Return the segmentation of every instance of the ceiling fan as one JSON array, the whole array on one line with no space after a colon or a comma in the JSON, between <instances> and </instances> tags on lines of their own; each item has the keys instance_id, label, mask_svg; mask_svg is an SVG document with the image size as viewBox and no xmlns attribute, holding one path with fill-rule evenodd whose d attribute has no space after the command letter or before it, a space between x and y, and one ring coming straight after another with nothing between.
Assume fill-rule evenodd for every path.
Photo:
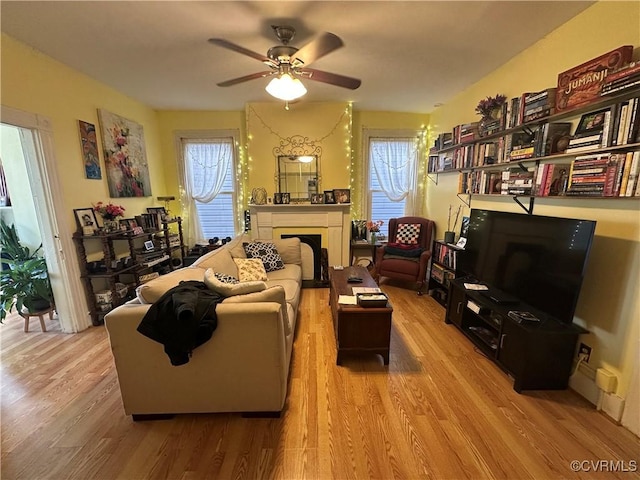
<instances>
[{"instance_id":1,"label":"ceiling fan","mask_svg":"<svg viewBox=\"0 0 640 480\"><path fill-rule=\"evenodd\" d=\"M252 51L221 38L212 38L208 41L213 44L248 56L260 61L270 68L270 70L255 73L218 83L219 87L226 87L254 79L275 76L266 88L267 92L277 98L287 101L295 100L306 93L306 89L299 78L304 78L354 90L361 86L361 80L354 78L315 69L307 68L310 64L331 52L343 46L342 40L334 34L327 32L321 34L299 49L288 44L295 36L295 28L285 25L273 25L273 29L275 34L282 43L269 49L266 56Z\"/></svg>"}]
</instances>

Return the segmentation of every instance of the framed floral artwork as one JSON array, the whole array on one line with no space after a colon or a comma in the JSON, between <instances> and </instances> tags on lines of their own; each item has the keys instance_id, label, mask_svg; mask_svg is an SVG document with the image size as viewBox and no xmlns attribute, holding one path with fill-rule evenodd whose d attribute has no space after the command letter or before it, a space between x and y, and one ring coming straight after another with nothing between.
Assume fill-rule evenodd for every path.
<instances>
[{"instance_id":1,"label":"framed floral artwork","mask_svg":"<svg viewBox=\"0 0 640 480\"><path fill-rule=\"evenodd\" d=\"M143 130L142 126L137 123L103 109L99 109L98 114L101 131L105 162L105 168L110 197L114 198L129 197L142 197L151 196L151 190Z\"/></svg>"},{"instance_id":2,"label":"framed floral artwork","mask_svg":"<svg viewBox=\"0 0 640 480\"><path fill-rule=\"evenodd\" d=\"M96 134L96 130L95 125L78 119L79 130L85 174L86 179L100 179L102 178Z\"/></svg>"}]
</instances>

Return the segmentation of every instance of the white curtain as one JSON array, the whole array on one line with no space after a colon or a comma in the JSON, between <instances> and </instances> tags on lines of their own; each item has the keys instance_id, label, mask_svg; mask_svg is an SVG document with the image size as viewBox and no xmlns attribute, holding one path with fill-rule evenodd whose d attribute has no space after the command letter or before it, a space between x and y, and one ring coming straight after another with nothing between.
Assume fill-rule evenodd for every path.
<instances>
[{"instance_id":1,"label":"white curtain","mask_svg":"<svg viewBox=\"0 0 640 480\"><path fill-rule=\"evenodd\" d=\"M416 188L418 146L418 138L371 138L370 147L371 163L382 190L391 201L400 201L405 199L405 215L413 215L415 202L414 193Z\"/></svg>"},{"instance_id":2,"label":"white curtain","mask_svg":"<svg viewBox=\"0 0 640 480\"><path fill-rule=\"evenodd\" d=\"M186 207L189 220L187 230L187 240L189 245L202 241L204 237L198 216L196 202L207 203L213 200L220 192L225 180L229 165L232 160L233 148L233 138L215 140L184 140L185 181Z\"/></svg>"}]
</instances>

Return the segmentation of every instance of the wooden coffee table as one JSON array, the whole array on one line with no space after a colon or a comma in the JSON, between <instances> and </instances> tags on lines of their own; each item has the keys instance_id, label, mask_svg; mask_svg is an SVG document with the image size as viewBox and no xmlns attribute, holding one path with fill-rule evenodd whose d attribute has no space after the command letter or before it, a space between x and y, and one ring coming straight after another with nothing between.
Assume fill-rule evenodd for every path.
<instances>
[{"instance_id":1,"label":"wooden coffee table","mask_svg":"<svg viewBox=\"0 0 640 480\"><path fill-rule=\"evenodd\" d=\"M374 308L365 308L355 305L343 305L338 303L338 295L352 295L352 287L378 287L366 268L358 266L346 267L342 270L329 269L330 279L330 297L329 302L331 307L337 346L337 364L340 365L345 354L356 353L372 353L381 355L386 366L389 362L389 355L391 324L393 310L389 302L386 307ZM348 283L347 278L353 274L363 279L362 283Z\"/></svg>"}]
</instances>

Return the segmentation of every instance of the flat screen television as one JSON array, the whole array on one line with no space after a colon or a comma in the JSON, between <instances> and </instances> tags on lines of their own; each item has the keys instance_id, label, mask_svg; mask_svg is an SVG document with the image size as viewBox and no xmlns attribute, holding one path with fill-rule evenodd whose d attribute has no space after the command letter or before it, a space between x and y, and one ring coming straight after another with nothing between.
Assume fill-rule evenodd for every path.
<instances>
[{"instance_id":1,"label":"flat screen television","mask_svg":"<svg viewBox=\"0 0 640 480\"><path fill-rule=\"evenodd\" d=\"M471 209L465 252L460 252L459 265L461 271L488 285L490 290L497 289L564 323L572 323L596 226L596 221L542 216L484 210Z\"/></svg>"}]
</instances>

